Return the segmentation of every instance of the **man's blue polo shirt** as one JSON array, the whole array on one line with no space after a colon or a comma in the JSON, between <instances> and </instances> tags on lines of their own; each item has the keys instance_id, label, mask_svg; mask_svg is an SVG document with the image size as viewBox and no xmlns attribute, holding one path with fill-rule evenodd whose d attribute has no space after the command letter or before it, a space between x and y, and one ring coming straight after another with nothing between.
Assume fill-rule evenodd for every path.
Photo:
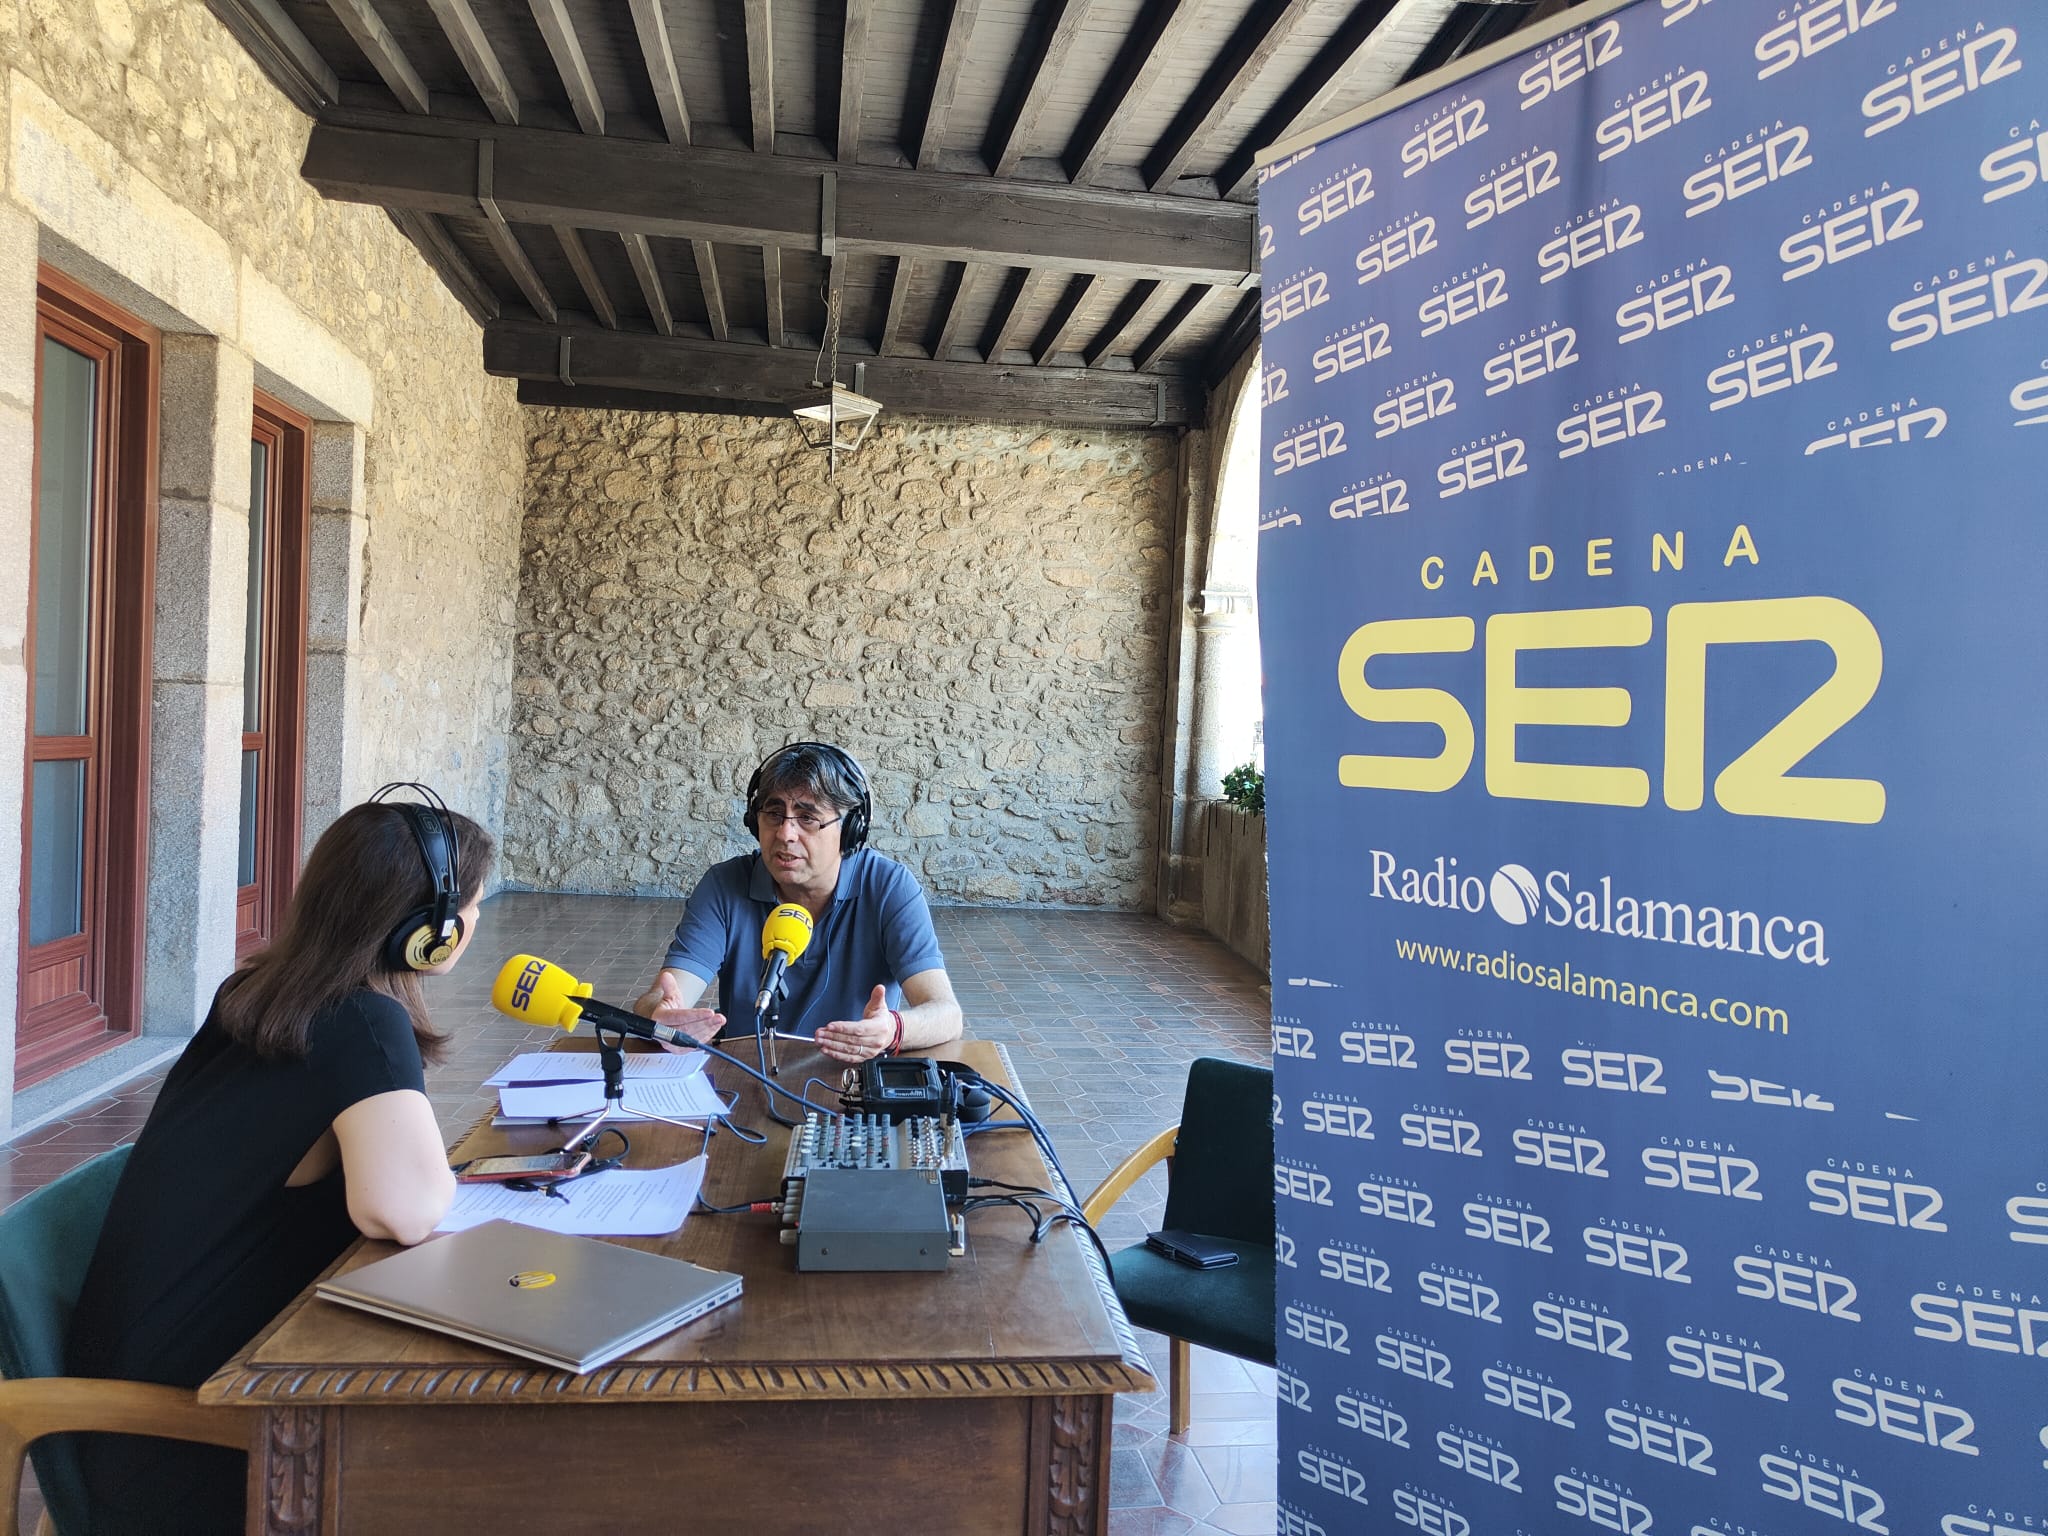
<instances>
[{"instance_id":1,"label":"man's blue polo shirt","mask_svg":"<svg viewBox=\"0 0 2048 1536\"><path fill-rule=\"evenodd\" d=\"M817 920L811 942L800 959L788 969L779 1028L809 1036L821 1023L862 1018L874 985L886 984L889 1007L902 1007L901 979L945 966L925 897L915 877L904 866L872 850L862 849L843 857L833 900ZM765 969L759 946L763 924L781 899L759 853L750 853L714 865L691 893L663 964L717 983L729 1033L753 1033L752 1009Z\"/></svg>"}]
</instances>

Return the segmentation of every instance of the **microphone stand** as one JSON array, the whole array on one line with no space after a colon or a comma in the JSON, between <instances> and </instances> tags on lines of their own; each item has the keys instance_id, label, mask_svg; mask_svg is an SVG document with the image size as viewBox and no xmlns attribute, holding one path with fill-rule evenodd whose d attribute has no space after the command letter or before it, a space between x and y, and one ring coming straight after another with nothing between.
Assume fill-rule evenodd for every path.
<instances>
[{"instance_id":1,"label":"microphone stand","mask_svg":"<svg viewBox=\"0 0 2048 1536\"><path fill-rule=\"evenodd\" d=\"M786 976L769 989L767 1008L756 1010L754 1023L757 1047L757 1062L765 1073L760 1080L771 1089L764 1098L768 1116L779 1125L793 1128L798 1122L780 1113L775 1104L777 1092L802 1103L801 1097L779 1087L770 1078L779 1076L779 1049L774 1042L779 1029L780 1007L786 984Z\"/></svg>"},{"instance_id":2,"label":"microphone stand","mask_svg":"<svg viewBox=\"0 0 2048 1536\"><path fill-rule=\"evenodd\" d=\"M594 1137L615 1114L624 1119L625 1066L624 1043L627 1035L623 1029L592 1019L592 1028L600 1056L605 1103L562 1148L572 1152ZM633 1112L633 1118L656 1121L687 1130L699 1129L697 1123L638 1109ZM701 1126L706 1151L716 1123L715 1117L706 1117Z\"/></svg>"}]
</instances>

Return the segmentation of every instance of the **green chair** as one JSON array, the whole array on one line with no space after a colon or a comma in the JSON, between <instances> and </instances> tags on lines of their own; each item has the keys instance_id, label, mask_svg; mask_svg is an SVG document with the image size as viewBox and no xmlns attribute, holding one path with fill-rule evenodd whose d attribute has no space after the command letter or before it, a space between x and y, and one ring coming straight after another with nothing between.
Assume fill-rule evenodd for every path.
<instances>
[{"instance_id":1,"label":"green chair","mask_svg":"<svg viewBox=\"0 0 2048 1536\"><path fill-rule=\"evenodd\" d=\"M124 1146L96 1157L0 1213L0 1508L0 1536L17 1536L20 1485L24 1454L32 1455L46 1508L43 1530L61 1533L87 1530L85 1487L73 1442L42 1438L77 1431L133 1433L247 1449L257 1416L250 1410L200 1407L190 1390L145 1383L64 1377L63 1350L77 1298L129 1148Z\"/></svg>"},{"instance_id":2,"label":"green chair","mask_svg":"<svg viewBox=\"0 0 2048 1536\"><path fill-rule=\"evenodd\" d=\"M1190 1343L1268 1365L1275 1363L1275 1225L1271 1069L1202 1057L1191 1064L1180 1124L1159 1133L1124 1161L1084 1202L1084 1215L1094 1225L1153 1164L1167 1162L1168 1191L1162 1227L1182 1229L1222 1240L1239 1254L1238 1264L1211 1270L1190 1269L1139 1244L1111 1255L1114 1284L1132 1322L1170 1337L1169 1412L1171 1432L1183 1432L1191 1420Z\"/></svg>"}]
</instances>

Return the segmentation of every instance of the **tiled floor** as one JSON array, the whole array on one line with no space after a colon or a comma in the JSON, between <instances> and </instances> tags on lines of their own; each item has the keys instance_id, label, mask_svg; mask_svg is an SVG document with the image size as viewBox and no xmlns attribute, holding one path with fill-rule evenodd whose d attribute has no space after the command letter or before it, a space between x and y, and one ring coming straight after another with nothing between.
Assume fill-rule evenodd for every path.
<instances>
[{"instance_id":1,"label":"tiled floor","mask_svg":"<svg viewBox=\"0 0 2048 1536\"><path fill-rule=\"evenodd\" d=\"M972 1035L1007 1043L1023 1086L1051 1132L1076 1191L1085 1195L1124 1155L1178 1115L1187 1062L1201 1054L1264 1062L1268 1049L1268 1008L1257 972L1208 937L1137 915L945 908L934 915ZM1197 1350L1193 1426L1183 1437L1168 1435L1164 1392L1118 1400L1113 1457L1111 1536L1207 1532L1262 1536L1275 1530L1274 1377L1269 1369ZM435 1021L451 1036L446 1059L428 1072L429 1094L450 1140L489 1107L479 1083L515 1050L547 1039L492 1012L487 996L499 962L518 949L544 955L594 984L597 997L624 1002L649 982L678 907L663 901L508 893L486 904L471 955L455 973L430 984ZM159 1073L0 1148L0 1207L138 1132L160 1081ZM1155 1170L1106 1219L1103 1235L1112 1248L1137 1242L1156 1221L1164 1196L1163 1175ZM1163 1386L1167 1362L1165 1340L1149 1333L1143 1338Z\"/></svg>"}]
</instances>

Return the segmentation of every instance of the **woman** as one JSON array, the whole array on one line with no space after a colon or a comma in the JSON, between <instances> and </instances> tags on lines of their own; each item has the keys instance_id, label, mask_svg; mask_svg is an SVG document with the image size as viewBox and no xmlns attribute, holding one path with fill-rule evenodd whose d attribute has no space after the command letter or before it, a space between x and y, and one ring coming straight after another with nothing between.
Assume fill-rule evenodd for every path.
<instances>
[{"instance_id":1,"label":"woman","mask_svg":"<svg viewBox=\"0 0 2048 1536\"><path fill-rule=\"evenodd\" d=\"M391 786L340 816L313 848L276 940L221 984L208 1017L167 1076L115 1192L73 1319L67 1358L73 1374L198 1386L361 1235L415 1245L435 1230L455 1191L422 1071L445 1044L428 1019L419 975L450 970L476 928L479 894L495 851L488 832L442 806L383 800ZM88 1436L80 1444L98 1533L241 1531L246 1461L238 1452L128 1436Z\"/></svg>"}]
</instances>

